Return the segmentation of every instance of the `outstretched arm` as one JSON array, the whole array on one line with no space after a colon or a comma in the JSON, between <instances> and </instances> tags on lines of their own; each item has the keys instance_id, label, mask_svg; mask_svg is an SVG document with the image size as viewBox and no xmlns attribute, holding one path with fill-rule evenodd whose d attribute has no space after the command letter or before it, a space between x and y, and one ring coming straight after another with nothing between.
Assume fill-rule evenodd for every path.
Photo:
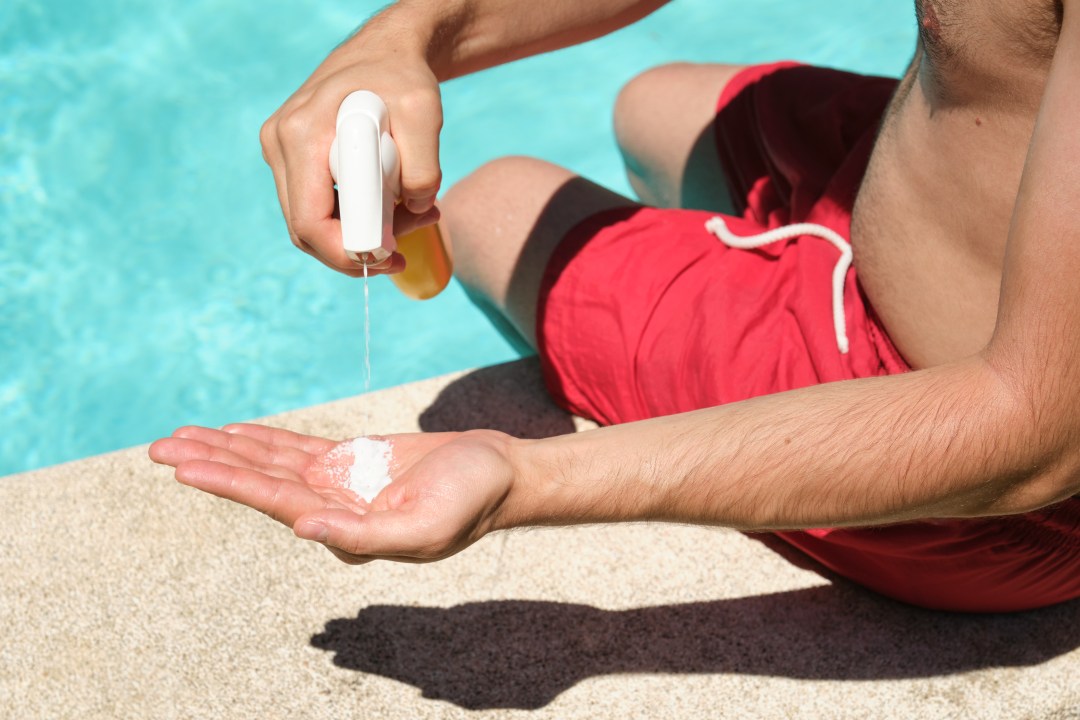
<instances>
[{"instance_id":1,"label":"outstretched arm","mask_svg":"<svg viewBox=\"0 0 1080 720\"><path fill-rule=\"evenodd\" d=\"M648 518L704 522L756 529L883 523L927 517L964 517L1016 513L1048 505L1080 491L1080 336L1080 95L1074 89L1080 74L1080 0L1070 0L1029 152L1009 234L998 319L992 340L982 353L961 361L906 375L824 385L717 408L536 443L528 449L520 492L512 495L505 524L559 522L561 517L585 520Z\"/></svg>"},{"instance_id":2,"label":"outstretched arm","mask_svg":"<svg viewBox=\"0 0 1080 720\"><path fill-rule=\"evenodd\" d=\"M339 493L311 489L321 481L297 465L296 444L317 459L332 444L302 436L265 434L266 430L240 425L229 432L186 430L151 447L153 459L176 466L179 480L269 513L305 538L320 540L343 559L436 559L457 551L489 530L521 525L652 519L717 524L753 529L875 524L930 517L970 517L1025 512L1080 493L1080 366L1073 362L1080 352L1080 95L1071 87L1080 75L1080 0L1066 0L1063 26L1025 168L1008 241L998 319L992 340L982 352L961 361L899 376L833 383L700 411L543 440L517 440L489 431L424 439L425 435L395 437L395 453L404 468L372 506L343 506Z\"/></svg>"}]
</instances>

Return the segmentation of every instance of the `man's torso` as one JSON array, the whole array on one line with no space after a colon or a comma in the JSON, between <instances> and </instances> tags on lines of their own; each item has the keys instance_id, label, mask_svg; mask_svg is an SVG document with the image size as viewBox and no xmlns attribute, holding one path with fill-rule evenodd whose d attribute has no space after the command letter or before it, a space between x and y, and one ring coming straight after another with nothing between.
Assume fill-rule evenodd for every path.
<instances>
[{"instance_id":1,"label":"man's torso","mask_svg":"<svg viewBox=\"0 0 1080 720\"><path fill-rule=\"evenodd\" d=\"M1060 26L1060 0L916 0L920 31L919 49L894 98L883 124L853 215L852 230L856 269L869 299L900 352L914 367L926 367L976 353L989 341L995 322L1006 238L1027 149Z\"/></svg>"}]
</instances>

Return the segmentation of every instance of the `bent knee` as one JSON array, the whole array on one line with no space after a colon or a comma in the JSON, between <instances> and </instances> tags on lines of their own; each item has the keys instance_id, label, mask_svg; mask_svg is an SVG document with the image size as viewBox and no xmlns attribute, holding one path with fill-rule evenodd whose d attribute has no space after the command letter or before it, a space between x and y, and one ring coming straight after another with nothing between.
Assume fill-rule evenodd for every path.
<instances>
[{"instance_id":1,"label":"bent knee","mask_svg":"<svg viewBox=\"0 0 1080 720\"><path fill-rule=\"evenodd\" d=\"M532 182L538 177L554 173L569 174L565 170L545 161L525 156L505 156L486 162L450 187L445 194L443 203L449 206L471 206L478 200L482 201L490 207L492 201L519 189L522 184Z\"/></svg>"},{"instance_id":2,"label":"bent knee","mask_svg":"<svg viewBox=\"0 0 1080 720\"><path fill-rule=\"evenodd\" d=\"M575 176L567 169L542 160L524 156L506 156L487 162L454 184L445 194L441 204L442 215L452 232L463 233L471 237L479 234L490 236L493 226L516 225L523 220L534 217L558 188Z\"/></svg>"},{"instance_id":3,"label":"bent knee","mask_svg":"<svg viewBox=\"0 0 1080 720\"><path fill-rule=\"evenodd\" d=\"M677 62L653 67L635 76L620 89L613 108L613 124L617 142L624 153L633 151L634 146L639 144L644 134L654 129L655 117L658 110L662 112L667 108L657 106L658 97L665 95L664 86L678 79L692 64L684 62Z\"/></svg>"},{"instance_id":4,"label":"bent knee","mask_svg":"<svg viewBox=\"0 0 1080 720\"><path fill-rule=\"evenodd\" d=\"M707 123L712 121L720 95L730 80L744 69L743 65L709 64L678 62L659 66L646 71L630 80L621 90L616 100L613 119L616 138L624 154L648 156L655 154L657 148L670 147L671 142L682 146L688 137L695 137Z\"/></svg>"},{"instance_id":5,"label":"bent knee","mask_svg":"<svg viewBox=\"0 0 1080 720\"><path fill-rule=\"evenodd\" d=\"M498 297L507 282L515 261L538 219L554 194L575 176L569 170L542 160L521 156L508 156L487 162L453 185L445 194L440 205L444 226L449 236L457 276L468 288Z\"/></svg>"}]
</instances>

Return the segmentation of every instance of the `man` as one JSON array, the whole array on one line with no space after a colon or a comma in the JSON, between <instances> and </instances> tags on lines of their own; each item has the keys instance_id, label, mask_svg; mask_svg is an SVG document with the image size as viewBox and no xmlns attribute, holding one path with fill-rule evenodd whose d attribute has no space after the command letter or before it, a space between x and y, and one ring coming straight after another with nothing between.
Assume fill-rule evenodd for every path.
<instances>
[{"instance_id":1,"label":"man","mask_svg":"<svg viewBox=\"0 0 1080 720\"><path fill-rule=\"evenodd\" d=\"M651 205L696 207L729 213L646 208L543 162L518 158L493 162L448 191L441 206L460 278L538 347L551 393L567 407L611 425L595 432L526 442L492 432L394 437L395 480L369 507L325 481L330 441L245 424L216 431L187 427L150 448L153 459L175 465L180 481L264 511L348 561L437 559L454 553L491 530L519 525L664 519L772 531L857 582L903 600L932 607L992 611L1036 607L1080 596L1080 367L1072 361L1080 345L1080 116L1080 2L923 0L917 7L921 40L901 83L785 64L762 67L672 66L633 81L619 99L615 123L635 189ZM263 143L294 242L337 270L358 274L341 249L326 158L337 104L352 89L372 89L387 101L404 168L400 230L437 219L439 81L609 32L654 10L659 0L527 3L504 0L457 0L439 3L399 2L336 50L264 127Z\"/></svg>"}]
</instances>

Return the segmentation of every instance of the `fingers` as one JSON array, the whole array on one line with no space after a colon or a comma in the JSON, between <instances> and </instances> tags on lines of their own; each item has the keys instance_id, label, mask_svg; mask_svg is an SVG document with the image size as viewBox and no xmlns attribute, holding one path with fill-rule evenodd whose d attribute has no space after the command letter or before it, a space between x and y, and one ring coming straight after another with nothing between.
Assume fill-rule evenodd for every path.
<instances>
[{"instance_id":1,"label":"fingers","mask_svg":"<svg viewBox=\"0 0 1080 720\"><path fill-rule=\"evenodd\" d=\"M357 265L345 252L342 241L340 220L334 217L335 201L334 183L329 171L328 150L332 140L332 120L325 124L331 132L329 136L310 125L316 119L291 119L301 116L298 112L286 117L291 124L284 125L281 131L290 229L297 240L311 248L314 254L328 266L342 271L356 271Z\"/></svg>"},{"instance_id":2,"label":"fingers","mask_svg":"<svg viewBox=\"0 0 1080 720\"><path fill-rule=\"evenodd\" d=\"M334 269L354 277L363 273L345 252L341 240L341 227L335 211L336 196L327 158L335 130L335 119L338 105L353 87L339 77L329 77L296 94L263 125L260 134L264 158L272 170L278 197L294 245ZM443 120L440 94L435 78L426 67L406 72L399 87L409 88L399 95L383 94L390 111L391 134L395 139L401 161L401 207L410 214L394 218L402 233L436 221L439 215L431 214L442 179L439 161L439 135Z\"/></svg>"},{"instance_id":3,"label":"fingers","mask_svg":"<svg viewBox=\"0 0 1080 720\"><path fill-rule=\"evenodd\" d=\"M335 217L336 198L328 161L329 149L333 136L333 114L337 108L313 108L311 94L292 100L265 122L260 131L263 156L273 173L277 195L293 245L331 268L351 276L357 276L362 272L344 252L341 241L340 221Z\"/></svg>"},{"instance_id":4,"label":"fingers","mask_svg":"<svg viewBox=\"0 0 1080 720\"><path fill-rule=\"evenodd\" d=\"M302 476L296 471L279 465L258 463L245 456L222 447L187 438L175 437L158 440L152 445L149 453L152 461L176 467L182 463L193 460L207 460L222 464L254 470L270 476L293 481L300 481Z\"/></svg>"},{"instance_id":5,"label":"fingers","mask_svg":"<svg viewBox=\"0 0 1080 720\"><path fill-rule=\"evenodd\" d=\"M232 424L220 430L196 426L187 426L177 429L170 438L160 440L151 445L149 455L156 462L173 465L192 459L207 459L259 470L275 476L297 479L309 471L316 457L324 454L337 445L334 441L254 424Z\"/></svg>"},{"instance_id":6,"label":"fingers","mask_svg":"<svg viewBox=\"0 0 1080 720\"><path fill-rule=\"evenodd\" d=\"M433 206L424 213L417 215L406 208L402 203L396 207L393 224L395 237L399 237L420 228L436 223L441 217L441 213L437 206Z\"/></svg>"},{"instance_id":7,"label":"fingers","mask_svg":"<svg viewBox=\"0 0 1080 720\"><path fill-rule=\"evenodd\" d=\"M280 110L264 123L260 131L260 139L263 151L263 157L273 173L276 192L290 239L296 248L318 260L329 268L354 277L359 276L363 271L350 262L349 267L339 267L320 255L314 247L298 235L293 227L288 188L288 176L282 141L279 136L281 112ZM340 229L338 224L337 235L340 239ZM330 193L334 194L331 186ZM332 218L331 222L338 222Z\"/></svg>"},{"instance_id":8,"label":"fingers","mask_svg":"<svg viewBox=\"0 0 1080 720\"><path fill-rule=\"evenodd\" d=\"M280 115L280 111L273 114L263 125L260 130L260 141L264 160L272 171L277 195L288 230L292 237L292 232L288 227L289 209L284 160L277 134L277 123ZM296 246L307 252L311 250Z\"/></svg>"},{"instance_id":9,"label":"fingers","mask_svg":"<svg viewBox=\"0 0 1080 720\"><path fill-rule=\"evenodd\" d=\"M302 516L325 509L330 505L330 501L306 485L275 477L251 469L205 460L191 460L179 463L176 470L176 477L179 482L203 491L253 508L290 527Z\"/></svg>"},{"instance_id":10,"label":"fingers","mask_svg":"<svg viewBox=\"0 0 1080 720\"><path fill-rule=\"evenodd\" d=\"M379 263L368 266L368 276L373 277L379 275L387 275L397 273L405 269L406 263L404 256L397 252L394 252L385 260ZM362 269L359 275L363 275Z\"/></svg>"},{"instance_id":11,"label":"fingers","mask_svg":"<svg viewBox=\"0 0 1080 720\"><path fill-rule=\"evenodd\" d=\"M179 429L173 433L173 437L193 440L230 451L257 465L269 467L278 466L298 475L304 473L312 463L312 454L294 447L266 442L239 434L195 426L188 426Z\"/></svg>"},{"instance_id":12,"label":"fingers","mask_svg":"<svg viewBox=\"0 0 1080 720\"><path fill-rule=\"evenodd\" d=\"M317 105L319 98L315 96L312 101L283 115L278 124L277 133L285 186L288 224L295 241L311 249L312 253L330 267L345 271L356 271L356 264L346 255L342 243L340 220L334 217L336 200L333 179L330 173L328 156L334 133L334 114L337 106L327 107L325 101Z\"/></svg>"},{"instance_id":13,"label":"fingers","mask_svg":"<svg viewBox=\"0 0 1080 720\"><path fill-rule=\"evenodd\" d=\"M401 181L402 187L401 196L404 206L415 215L422 215L432 208L442 180L439 159L439 135L443 121L441 100L436 83L399 97L390 109L391 132L398 146L402 170Z\"/></svg>"},{"instance_id":14,"label":"fingers","mask_svg":"<svg viewBox=\"0 0 1080 720\"><path fill-rule=\"evenodd\" d=\"M276 428L250 423L236 423L223 426L222 431L227 433L245 436L270 445L293 448L311 454L318 454L327 452L335 446L337 442L323 438L298 433L281 428Z\"/></svg>"}]
</instances>

